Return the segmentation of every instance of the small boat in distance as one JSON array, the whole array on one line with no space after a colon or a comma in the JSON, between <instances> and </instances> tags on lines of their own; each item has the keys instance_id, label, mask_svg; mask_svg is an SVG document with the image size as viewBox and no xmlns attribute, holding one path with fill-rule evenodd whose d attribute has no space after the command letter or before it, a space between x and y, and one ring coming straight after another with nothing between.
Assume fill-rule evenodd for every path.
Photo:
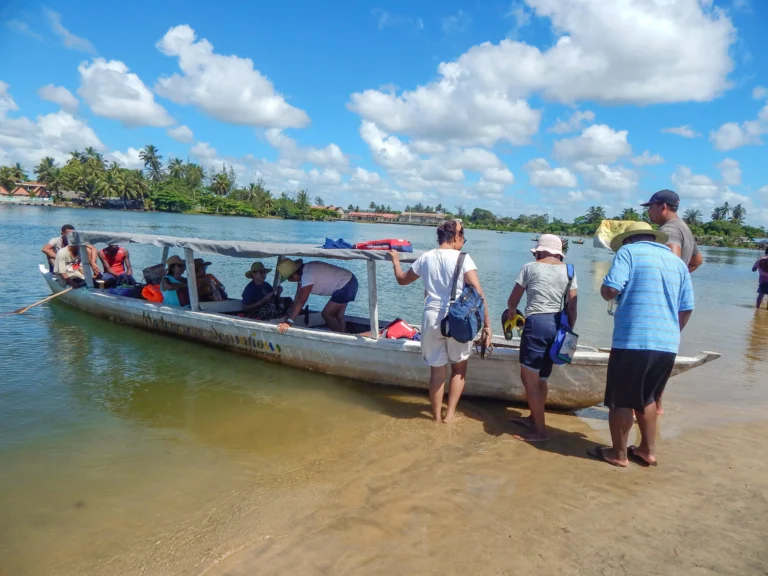
<instances>
[{"instance_id":1,"label":"small boat in distance","mask_svg":"<svg viewBox=\"0 0 768 576\"><path fill-rule=\"evenodd\" d=\"M381 338L379 318L376 263L392 259L387 251L344 249L325 249L314 245L224 241L151 235L77 230L68 235L68 244L80 247L87 287L63 293L59 300L77 309L111 321L253 356L265 361L374 383L427 390L430 370L422 359L420 341ZM329 331L319 312L306 309L290 330L281 335L276 327L281 320L259 321L239 316L243 306L239 299L200 303L195 283L189 283L190 309L185 309L112 293L95 287L85 251L85 244L150 244L162 249L157 262L166 263L170 249L180 249L184 254L188 277L195 277L195 254L213 254L238 258L261 259L276 257L278 262L287 256L342 260L365 260L367 264L369 317L346 315L348 333L342 334ZM556 369L549 381L548 406L566 409L589 407L602 402L609 351L579 344L572 363ZM493 339L494 351L488 358L472 357L464 394L510 401L525 402L525 392L519 377L519 340L506 341L502 335ZM677 356L673 376L719 358L719 352L703 352L694 357ZM45 264L38 268L54 295L65 290ZM421 252L401 254L401 262L413 263Z\"/></svg>"},{"instance_id":2,"label":"small boat in distance","mask_svg":"<svg viewBox=\"0 0 768 576\"><path fill-rule=\"evenodd\" d=\"M575 239L577 240L573 240L574 245L575 244L582 245L584 244L584 239Z\"/></svg>"}]
</instances>

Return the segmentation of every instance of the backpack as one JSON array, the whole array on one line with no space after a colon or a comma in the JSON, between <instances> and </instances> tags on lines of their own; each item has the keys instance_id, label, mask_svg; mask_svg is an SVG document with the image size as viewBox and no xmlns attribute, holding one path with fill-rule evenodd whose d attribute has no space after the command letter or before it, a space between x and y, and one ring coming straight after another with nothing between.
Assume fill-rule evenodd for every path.
<instances>
[{"instance_id":1,"label":"backpack","mask_svg":"<svg viewBox=\"0 0 768 576\"><path fill-rule=\"evenodd\" d=\"M449 337L461 343L472 342L482 327L485 310L485 304L484 300L473 286L465 286L461 294L458 298L456 293L458 278L461 272L466 255L462 252L459 256L453 278L450 304L447 315L441 322L441 334L445 337Z\"/></svg>"}]
</instances>

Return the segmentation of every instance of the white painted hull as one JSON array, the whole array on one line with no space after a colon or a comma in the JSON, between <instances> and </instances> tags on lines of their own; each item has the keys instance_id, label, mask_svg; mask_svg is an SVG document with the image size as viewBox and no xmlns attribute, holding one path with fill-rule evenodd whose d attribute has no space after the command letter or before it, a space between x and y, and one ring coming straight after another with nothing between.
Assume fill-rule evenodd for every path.
<instances>
[{"instance_id":1,"label":"white painted hull","mask_svg":"<svg viewBox=\"0 0 768 576\"><path fill-rule=\"evenodd\" d=\"M98 290L78 289L61 296L59 300L96 316L136 327L173 335L254 356L264 360L308 370L382 384L424 389L428 388L429 370L421 357L420 342L379 339L294 327L285 334L278 334L276 323L260 322L208 312L198 312L155 304L142 300L115 296ZM571 365L556 367L549 381L548 407L571 409L593 406L603 401L608 352L580 346ZM464 394L525 403L525 392L519 377L518 349L502 339L494 339L496 348L491 357L483 360L474 355L470 360ZM680 373L720 357L718 353L706 352L694 357L678 357L673 375ZM41 272L54 294L64 289L42 265Z\"/></svg>"}]
</instances>

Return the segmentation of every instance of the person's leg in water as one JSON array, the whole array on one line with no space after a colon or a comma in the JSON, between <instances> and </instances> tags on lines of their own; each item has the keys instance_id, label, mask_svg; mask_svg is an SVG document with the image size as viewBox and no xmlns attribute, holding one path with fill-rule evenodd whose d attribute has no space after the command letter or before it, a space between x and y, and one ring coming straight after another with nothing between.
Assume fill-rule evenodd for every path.
<instances>
[{"instance_id":1,"label":"person's leg in water","mask_svg":"<svg viewBox=\"0 0 768 576\"><path fill-rule=\"evenodd\" d=\"M429 396L431 404L433 418L437 422L442 422L442 404L447 373L447 365L436 367L430 367L430 375Z\"/></svg>"},{"instance_id":2,"label":"person's leg in water","mask_svg":"<svg viewBox=\"0 0 768 576\"><path fill-rule=\"evenodd\" d=\"M759 309L762 303L763 299L765 295L763 292L759 291L758 290L758 294L756 302L756 308ZM767 304L767 308L768 310L768 306Z\"/></svg>"},{"instance_id":3,"label":"person's leg in water","mask_svg":"<svg viewBox=\"0 0 768 576\"><path fill-rule=\"evenodd\" d=\"M465 379L468 361L466 360L451 365L451 375L449 387L448 407L443 422L450 423L456 419L455 412L457 405L463 391L465 384Z\"/></svg>"},{"instance_id":4,"label":"person's leg in water","mask_svg":"<svg viewBox=\"0 0 768 576\"><path fill-rule=\"evenodd\" d=\"M546 379L540 379L540 371L521 365L521 379L526 392L526 397L530 411L530 415L527 422L523 419L518 420L521 424L530 424L530 431L526 433L513 436L517 439L527 441L545 441L549 439L546 431L545 420L545 405L548 388Z\"/></svg>"}]
</instances>

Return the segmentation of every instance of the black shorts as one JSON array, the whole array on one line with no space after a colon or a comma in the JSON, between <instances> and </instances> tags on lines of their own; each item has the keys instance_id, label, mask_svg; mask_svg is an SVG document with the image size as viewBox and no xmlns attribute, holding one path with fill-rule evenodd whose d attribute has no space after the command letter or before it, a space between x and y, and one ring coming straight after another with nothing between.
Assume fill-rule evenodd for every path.
<instances>
[{"instance_id":1,"label":"black shorts","mask_svg":"<svg viewBox=\"0 0 768 576\"><path fill-rule=\"evenodd\" d=\"M763 283L759 283L757 292L764 295L768 295L768 282L761 282Z\"/></svg>"},{"instance_id":2,"label":"black shorts","mask_svg":"<svg viewBox=\"0 0 768 576\"><path fill-rule=\"evenodd\" d=\"M607 372L607 380L604 403L609 408L629 408L644 414L645 407L657 401L662 394L673 369L676 357L675 353L646 350L614 349L610 353Z\"/></svg>"}]
</instances>

